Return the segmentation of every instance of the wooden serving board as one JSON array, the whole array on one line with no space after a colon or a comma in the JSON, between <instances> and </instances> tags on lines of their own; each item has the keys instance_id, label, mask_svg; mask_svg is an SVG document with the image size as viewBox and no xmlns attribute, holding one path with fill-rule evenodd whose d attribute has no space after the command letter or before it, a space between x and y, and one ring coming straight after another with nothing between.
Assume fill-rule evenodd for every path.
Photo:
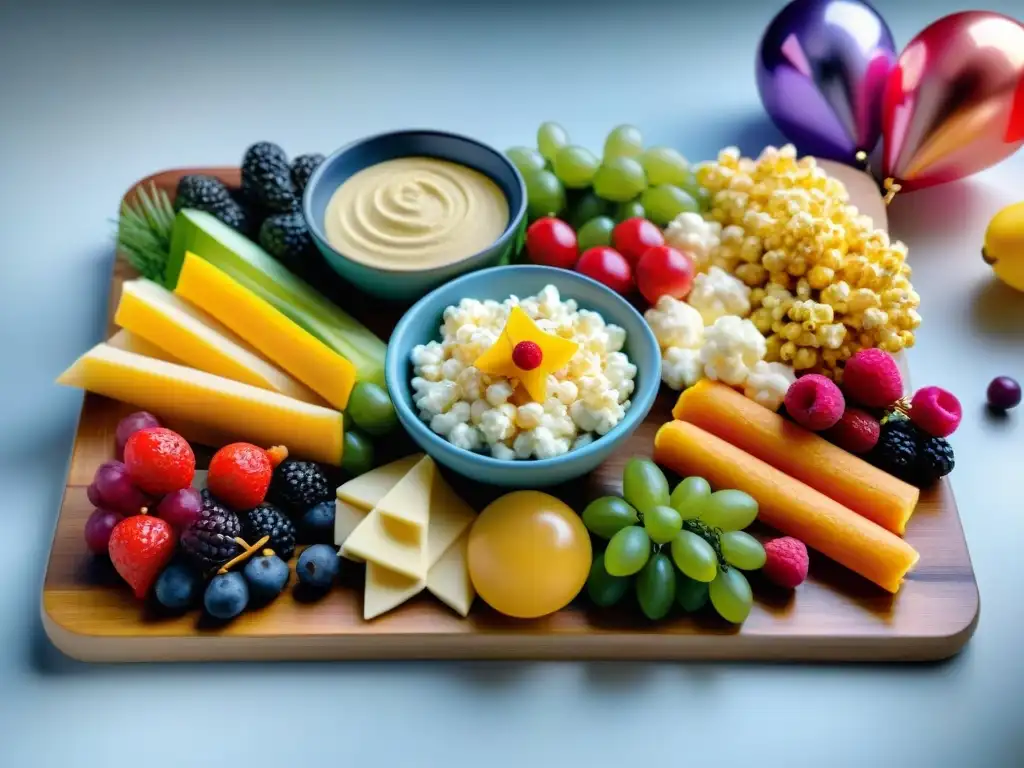
<instances>
[{"instance_id":1,"label":"wooden serving board","mask_svg":"<svg viewBox=\"0 0 1024 768\"><path fill-rule=\"evenodd\" d=\"M600 611L580 603L540 620L524 621L502 617L477 600L468 619L461 619L426 593L389 614L367 623L361 619L362 567L344 562L341 585L319 602L309 602L290 589L268 607L247 613L227 625L212 624L195 613L170 618L136 601L105 559L89 556L81 532L91 509L85 491L98 464L113 457L115 425L131 408L89 393L85 398L43 588L41 611L46 632L59 649L80 660L121 662L136 661L435 658L759 660L844 661L934 660L954 655L973 634L979 611L978 591L955 502L947 482L923 494L906 536L922 557L895 597L813 552L810 579L793 594L773 588L754 573L755 607L741 628L730 626L707 610L694 617L680 616L652 625L633 606ZM553 491L580 511L588 499L619 491L623 464L632 455L651 455L655 431L669 416L676 395L664 390L646 421L617 454L583 483ZM835 166L861 210L884 223L885 212L871 178L842 166ZM347 292L344 304L386 339L402 309L353 305L353 292ZM214 168L162 172L146 180L171 194L184 173L214 173L232 185L238 182L238 169ZM478 510L500 491L451 480ZM115 305L128 270L120 261L113 277L111 305ZM399 439L388 450L395 456L414 450ZM327 272L315 284L338 284Z\"/></svg>"}]
</instances>

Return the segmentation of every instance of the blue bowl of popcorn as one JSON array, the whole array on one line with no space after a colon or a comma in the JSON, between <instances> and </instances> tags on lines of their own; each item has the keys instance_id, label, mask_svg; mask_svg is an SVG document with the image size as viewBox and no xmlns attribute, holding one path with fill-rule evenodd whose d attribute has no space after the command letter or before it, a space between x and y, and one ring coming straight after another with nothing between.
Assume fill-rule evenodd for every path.
<instances>
[{"instance_id":1,"label":"blue bowl of popcorn","mask_svg":"<svg viewBox=\"0 0 1024 768\"><path fill-rule=\"evenodd\" d=\"M594 280L574 272L551 267L522 265L497 267L467 274L434 290L405 312L389 340L385 370L387 385L401 423L417 444L438 462L465 477L489 484L517 488L536 488L560 484L585 475L604 462L643 421L654 403L660 384L660 349L653 333L641 315L624 298ZM511 344L512 316L517 335L526 326L540 343L535 351L521 343ZM539 348L564 349L552 336L574 343L562 359L553 351L545 362ZM494 366L495 353L508 347L513 368ZM516 375L515 361L536 369ZM537 359L515 356L523 351L537 353Z\"/></svg>"}]
</instances>

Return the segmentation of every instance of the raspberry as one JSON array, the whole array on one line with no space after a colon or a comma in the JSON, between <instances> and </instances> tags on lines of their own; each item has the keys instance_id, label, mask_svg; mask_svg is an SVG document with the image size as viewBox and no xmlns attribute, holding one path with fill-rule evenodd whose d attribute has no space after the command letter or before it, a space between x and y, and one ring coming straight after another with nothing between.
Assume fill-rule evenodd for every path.
<instances>
[{"instance_id":1,"label":"raspberry","mask_svg":"<svg viewBox=\"0 0 1024 768\"><path fill-rule=\"evenodd\" d=\"M813 431L822 431L835 425L843 415L845 408L845 399L836 384L826 377L818 374L808 374L796 380L788 389L785 398L786 409L791 418L803 427Z\"/></svg>"},{"instance_id":2,"label":"raspberry","mask_svg":"<svg viewBox=\"0 0 1024 768\"><path fill-rule=\"evenodd\" d=\"M161 427L151 427L137 431L129 437L124 447L125 463L132 483L147 494L161 496L191 486L195 469L195 456L187 441L180 435L169 429Z\"/></svg>"},{"instance_id":3,"label":"raspberry","mask_svg":"<svg viewBox=\"0 0 1024 768\"><path fill-rule=\"evenodd\" d=\"M920 389L914 395L911 402L909 414L911 421L925 432L935 437L944 438L953 433L959 425L962 415L962 406L955 396L940 387L933 386Z\"/></svg>"},{"instance_id":4,"label":"raspberry","mask_svg":"<svg viewBox=\"0 0 1024 768\"><path fill-rule=\"evenodd\" d=\"M803 542L793 537L783 537L765 542L766 561L762 569L766 577L779 586L789 589L793 589L800 585L807 578L809 563L809 558L807 549Z\"/></svg>"},{"instance_id":5,"label":"raspberry","mask_svg":"<svg viewBox=\"0 0 1024 768\"><path fill-rule=\"evenodd\" d=\"M541 363L543 358L543 354L539 345L531 341L522 341L515 345L512 354L512 359L517 368L526 371L536 369Z\"/></svg>"},{"instance_id":6,"label":"raspberry","mask_svg":"<svg viewBox=\"0 0 1024 768\"><path fill-rule=\"evenodd\" d=\"M903 385L901 373L895 360L886 351L875 348L868 348L857 351L847 362L843 371L843 382L845 393L850 399L870 408L888 408L903 396Z\"/></svg>"},{"instance_id":7,"label":"raspberry","mask_svg":"<svg viewBox=\"0 0 1024 768\"><path fill-rule=\"evenodd\" d=\"M826 437L840 447L854 454L865 454L871 451L878 442L880 431L880 422L870 414L860 409L853 407L848 407L838 422L826 432Z\"/></svg>"},{"instance_id":8,"label":"raspberry","mask_svg":"<svg viewBox=\"0 0 1024 768\"><path fill-rule=\"evenodd\" d=\"M230 507L241 510L252 509L264 501L271 481L274 468L283 458L280 452L274 449L269 453L260 447L247 443L232 443L218 450L211 459L207 479L207 486L212 494Z\"/></svg>"}]
</instances>

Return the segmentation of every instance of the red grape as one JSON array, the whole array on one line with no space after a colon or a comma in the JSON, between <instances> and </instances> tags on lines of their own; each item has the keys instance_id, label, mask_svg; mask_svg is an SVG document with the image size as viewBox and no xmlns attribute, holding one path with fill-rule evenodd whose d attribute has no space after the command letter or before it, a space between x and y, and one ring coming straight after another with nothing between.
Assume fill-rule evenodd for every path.
<instances>
[{"instance_id":1,"label":"red grape","mask_svg":"<svg viewBox=\"0 0 1024 768\"><path fill-rule=\"evenodd\" d=\"M577 271L603 284L621 294L625 294L632 290L633 286L632 270L628 261L615 249L605 246L597 246L585 251L575 266Z\"/></svg>"},{"instance_id":2,"label":"red grape","mask_svg":"<svg viewBox=\"0 0 1024 768\"><path fill-rule=\"evenodd\" d=\"M103 507L103 502L94 481L87 488L87 497L90 503L95 507Z\"/></svg>"},{"instance_id":3,"label":"red grape","mask_svg":"<svg viewBox=\"0 0 1024 768\"><path fill-rule=\"evenodd\" d=\"M156 509L156 516L162 518L180 532L184 530L196 519L200 516L202 509L202 498L200 492L190 487L170 493L163 497Z\"/></svg>"},{"instance_id":4,"label":"red grape","mask_svg":"<svg viewBox=\"0 0 1024 768\"><path fill-rule=\"evenodd\" d=\"M694 276L694 265L691 257L669 246L656 246L646 250L637 265L637 284L640 291L650 304L654 305L661 296L669 295L677 299L683 299L690 291Z\"/></svg>"},{"instance_id":5,"label":"red grape","mask_svg":"<svg viewBox=\"0 0 1024 768\"><path fill-rule=\"evenodd\" d=\"M640 217L634 217L625 220L616 225L612 233L612 245L629 261L632 266L636 266L642 256L649 248L664 245L664 239L661 229L647 219Z\"/></svg>"},{"instance_id":6,"label":"red grape","mask_svg":"<svg viewBox=\"0 0 1024 768\"><path fill-rule=\"evenodd\" d=\"M91 552L98 555L107 554L109 539L114 528L123 518L122 514L97 507L86 521L84 532L86 544Z\"/></svg>"},{"instance_id":7,"label":"red grape","mask_svg":"<svg viewBox=\"0 0 1024 768\"><path fill-rule=\"evenodd\" d=\"M571 269L579 258L576 234L572 227L565 222L555 217L545 217L537 220L527 228L525 244L527 253L532 262L536 264Z\"/></svg>"},{"instance_id":8,"label":"red grape","mask_svg":"<svg viewBox=\"0 0 1024 768\"><path fill-rule=\"evenodd\" d=\"M154 415L145 411L139 411L124 417L117 425L115 434L116 446L116 454L119 460L123 460L124 446L130 436L140 429L162 426Z\"/></svg>"},{"instance_id":9,"label":"red grape","mask_svg":"<svg viewBox=\"0 0 1024 768\"><path fill-rule=\"evenodd\" d=\"M103 464L98 468L94 477L95 496L103 507L128 515L138 514L142 508L147 506L151 502L146 495L132 484L126 467L122 462L110 461Z\"/></svg>"}]
</instances>

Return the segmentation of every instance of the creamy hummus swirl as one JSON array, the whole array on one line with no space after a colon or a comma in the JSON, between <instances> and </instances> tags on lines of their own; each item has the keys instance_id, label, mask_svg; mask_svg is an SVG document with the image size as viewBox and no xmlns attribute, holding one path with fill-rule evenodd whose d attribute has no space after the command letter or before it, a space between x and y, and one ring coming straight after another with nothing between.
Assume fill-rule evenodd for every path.
<instances>
[{"instance_id":1,"label":"creamy hummus swirl","mask_svg":"<svg viewBox=\"0 0 1024 768\"><path fill-rule=\"evenodd\" d=\"M498 185L487 176L464 165L434 158L408 157L383 162L360 171L345 181L332 195L325 214L325 231L328 242L347 258L374 267L392 270L409 271L448 265L486 249L498 239L508 225L509 213L507 200Z\"/></svg>"}]
</instances>

